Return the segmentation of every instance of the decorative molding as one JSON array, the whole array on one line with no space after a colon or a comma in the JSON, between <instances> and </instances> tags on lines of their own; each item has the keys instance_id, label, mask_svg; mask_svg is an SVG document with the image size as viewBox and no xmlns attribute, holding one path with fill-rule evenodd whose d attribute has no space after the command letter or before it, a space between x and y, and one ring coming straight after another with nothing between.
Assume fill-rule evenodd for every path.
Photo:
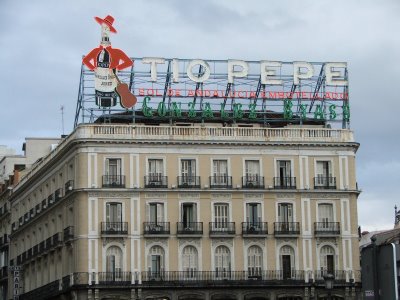
<instances>
[{"instance_id":1,"label":"decorative molding","mask_svg":"<svg viewBox=\"0 0 400 300\"><path fill-rule=\"evenodd\" d=\"M295 193L278 193L276 194L276 198L283 199L295 199L297 194L298 193L293 192Z\"/></svg>"},{"instance_id":2,"label":"decorative molding","mask_svg":"<svg viewBox=\"0 0 400 300\"><path fill-rule=\"evenodd\" d=\"M318 246L319 246L323 243L329 243L334 244L337 248L338 244L338 238L334 237L316 237L315 239L317 247Z\"/></svg>"},{"instance_id":3,"label":"decorative molding","mask_svg":"<svg viewBox=\"0 0 400 300\"><path fill-rule=\"evenodd\" d=\"M302 197L307 198L313 198L311 199L320 198L335 198L340 199L338 198L343 198L343 195L348 195L348 193L319 193L315 192L317 193L304 193L303 192Z\"/></svg>"},{"instance_id":4,"label":"decorative molding","mask_svg":"<svg viewBox=\"0 0 400 300\"><path fill-rule=\"evenodd\" d=\"M189 245L194 245L198 247L199 248L201 247L201 243L199 239L187 238L181 238L183 239L179 239L179 248Z\"/></svg>"},{"instance_id":5,"label":"decorative molding","mask_svg":"<svg viewBox=\"0 0 400 300\"><path fill-rule=\"evenodd\" d=\"M215 247L221 244L227 244L231 247L233 247L233 238L219 238L217 239L212 239L212 247Z\"/></svg>"},{"instance_id":6,"label":"decorative molding","mask_svg":"<svg viewBox=\"0 0 400 300\"><path fill-rule=\"evenodd\" d=\"M263 246L261 247L265 247L265 238L246 238L245 240L244 238L244 243L245 247L249 246L251 244L257 244Z\"/></svg>"},{"instance_id":7,"label":"decorative molding","mask_svg":"<svg viewBox=\"0 0 400 300\"><path fill-rule=\"evenodd\" d=\"M192 200L196 200L200 199L200 193L186 192L182 193L178 193L178 197L179 199Z\"/></svg>"},{"instance_id":8,"label":"decorative molding","mask_svg":"<svg viewBox=\"0 0 400 300\"><path fill-rule=\"evenodd\" d=\"M147 192L149 193L145 193L145 198L158 199L167 199L167 193L163 192Z\"/></svg>"},{"instance_id":9,"label":"decorative molding","mask_svg":"<svg viewBox=\"0 0 400 300\"><path fill-rule=\"evenodd\" d=\"M100 191L98 192L90 192L88 193L88 197L99 198L130 198L134 197L138 198L139 197L139 193L135 193L127 192L126 193L122 192L106 192Z\"/></svg>"},{"instance_id":10,"label":"decorative molding","mask_svg":"<svg viewBox=\"0 0 400 300\"><path fill-rule=\"evenodd\" d=\"M263 200L264 198L264 193L244 193L243 197L244 197L245 201L246 199L257 200Z\"/></svg>"},{"instance_id":11,"label":"decorative molding","mask_svg":"<svg viewBox=\"0 0 400 300\"><path fill-rule=\"evenodd\" d=\"M230 193L211 193L211 199L216 200L231 200L232 198L232 194Z\"/></svg>"},{"instance_id":12,"label":"decorative molding","mask_svg":"<svg viewBox=\"0 0 400 300\"><path fill-rule=\"evenodd\" d=\"M293 248L296 248L297 246L297 238L286 238L282 239L277 239L277 240L276 244L278 248L282 245L289 244L293 246Z\"/></svg>"},{"instance_id":13,"label":"decorative molding","mask_svg":"<svg viewBox=\"0 0 400 300\"><path fill-rule=\"evenodd\" d=\"M121 237L106 237L108 238L104 238L102 239L103 245L103 247L107 246L107 244L114 242L115 242L119 243L123 245L124 248L125 246L125 239Z\"/></svg>"},{"instance_id":14,"label":"decorative molding","mask_svg":"<svg viewBox=\"0 0 400 300\"><path fill-rule=\"evenodd\" d=\"M152 247L154 245L161 244L166 248L168 248L168 241L167 239L157 238L148 238L150 239L146 239L145 243L145 247L148 248Z\"/></svg>"}]
</instances>

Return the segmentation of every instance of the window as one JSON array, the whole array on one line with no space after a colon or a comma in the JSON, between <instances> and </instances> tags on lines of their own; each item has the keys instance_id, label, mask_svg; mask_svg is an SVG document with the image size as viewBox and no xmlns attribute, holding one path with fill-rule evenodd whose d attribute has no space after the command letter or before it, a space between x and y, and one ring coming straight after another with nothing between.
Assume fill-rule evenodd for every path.
<instances>
[{"instance_id":1,"label":"window","mask_svg":"<svg viewBox=\"0 0 400 300\"><path fill-rule=\"evenodd\" d=\"M261 221L261 204L259 203L247 203L246 206L246 219L247 223L251 226L258 226Z\"/></svg>"},{"instance_id":2,"label":"window","mask_svg":"<svg viewBox=\"0 0 400 300\"><path fill-rule=\"evenodd\" d=\"M121 230L122 216L122 204L120 203L107 203L106 206L106 230L108 231L112 230L117 231Z\"/></svg>"},{"instance_id":3,"label":"window","mask_svg":"<svg viewBox=\"0 0 400 300\"><path fill-rule=\"evenodd\" d=\"M282 273L281 274L282 279L285 279L292 278L292 271L294 270L295 262L295 257L293 248L291 246L285 245L287 246L283 246L280 250L280 268Z\"/></svg>"},{"instance_id":4,"label":"window","mask_svg":"<svg viewBox=\"0 0 400 300\"><path fill-rule=\"evenodd\" d=\"M148 207L147 214L147 219L149 222L147 226L149 231L154 232L163 231L165 226L164 221L164 204L162 203L150 203Z\"/></svg>"},{"instance_id":5,"label":"window","mask_svg":"<svg viewBox=\"0 0 400 300\"><path fill-rule=\"evenodd\" d=\"M159 246L154 246L149 250L148 263L148 269L150 274L150 278L160 278L164 269L164 250Z\"/></svg>"},{"instance_id":6,"label":"window","mask_svg":"<svg viewBox=\"0 0 400 300\"><path fill-rule=\"evenodd\" d=\"M218 246L215 251L215 265L216 277L219 278L225 278L230 277L231 265L231 256L229 248L225 246Z\"/></svg>"},{"instance_id":7,"label":"window","mask_svg":"<svg viewBox=\"0 0 400 300\"><path fill-rule=\"evenodd\" d=\"M335 188L336 186L336 179L332 174L332 170L331 161L317 161L316 164L316 170L315 187L324 188Z\"/></svg>"},{"instance_id":8,"label":"window","mask_svg":"<svg viewBox=\"0 0 400 300\"><path fill-rule=\"evenodd\" d=\"M321 224L322 223L323 228L329 228L329 223L333 222L334 221L333 216L333 205L331 204L319 204L318 207L318 220Z\"/></svg>"},{"instance_id":9,"label":"window","mask_svg":"<svg viewBox=\"0 0 400 300\"><path fill-rule=\"evenodd\" d=\"M325 178L330 177L332 176L331 172L331 168L330 166L331 162L329 161L317 161L317 177L321 178Z\"/></svg>"},{"instance_id":10,"label":"window","mask_svg":"<svg viewBox=\"0 0 400 300\"><path fill-rule=\"evenodd\" d=\"M115 246L112 246L107 249L106 256L106 264L107 280L112 281L116 279L121 278L122 274L122 261L123 263L122 251L119 247Z\"/></svg>"},{"instance_id":11,"label":"window","mask_svg":"<svg viewBox=\"0 0 400 300\"><path fill-rule=\"evenodd\" d=\"M122 174L121 169L121 159L113 158L109 158L107 159L106 160L106 164L105 169L106 167L106 173L104 177L104 180L103 185L108 186L120 186L123 184L121 174Z\"/></svg>"},{"instance_id":12,"label":"window","mask_svg":"<svg viewBox=\"0 0 400 300\"><path fill-rule=\"evenodd\" d=\"M149 159L148 162L148 170L149 182L160 183L162 182L162 177L164 173L163 159Z\"/></svg>"},{"instance_id":13,"label":"window","mask_svg":"<svg viewBox=\"0 0 400 300\"><path fill-rule=\"evenodd\" d=\"M191 246L187 246L183 249L182 254L182 266L184 273L185 278L193 278L196 276L196 272L198 269L198 255L197 250L195 247Z\"/></svg>"},{"instance_id":14,"label":"window","mask_svg":"<svg viewBox=\"0 0 400 300\"><path fill-rule=\"evenodd\" d=\"M262 264L263 266L262 259L262 250L260 247L256 246L250 246L248 250L248 258L247 256L248 264L248 275L251 276L261 276L262 274Z\"/></svg>"},{"instance_id":15,"label":"window","mask_svg":"<svg viewBox=\"0 0 400 300\"><path fill-rule=\"evenodd\" d=\"M196 161L193 159L182 159L181 162L181 176L189 179L195 176L196 176Z\"/></svg>"},{"instance_id":16,"label":"window","mask_svg":"<svg viewBox=\"0 0 400 300\"><path fill-rule=\"evenodd\" d=\"M181 207L181 212L183 227L184 229L189 228L189 229L194 227L194 225L193 223L197 222L197 207L196 203L183 203Z\"/></svg>"},{"instance_id":17,"label":"window","mask_svg":"<svg viewBox=\"0 0 400 300\"><path fill-rule=\"evenodd\" d=\"M291 161L285 160L278 160L277 163L277 176L280 178L290 178L291 176Z\"/></svg>"},{"instance_id":18,"label":"window","mask_svg":"<svg viewBox=\"0 0 400 300\"><path fill-rule=\"evenodd\" d=\"M289 203L279 203L278 206L278 222L285 222L283 223L293 222L293 205Z\"/></svg>"},{"instance_id":19,"label":"window","mask_svg":"<svg viewBox=\"0 0 400 300\"><path fill-rule=\"evenodd\" d=\"M228 167L227 160L213 160L213 179L212 184L219 185L227 185L228 183Z\"/></svg>"},{"instance_id":20,"label":"window","mask_svg":"<svg viewBox=\"0 0 400 300\"><path fill-rule=\"evenodd\" d=\"M217 229L227 228L228 227L229 215L229 205L225 203L216 203L218 204L214 204L214 227Z\"/></svg>"},{"instance_id":21,"label":"window","mask_svg":"<svg viewBox=\"0 0 400 300\"><path fill-rule=\"evenodd\" d=\"M250 183L257 185L259 184L260 176L260 162L257 160L246 160L245 163L245 174L247 185L252 184Z\"/></svg>"},{"instance_id":22,"label":"window","mask_svg":"<svg viewBox=\"0 0 400 300\"><path fill-rule=\"evenodd\" d=\"M324 273L330 274L334 274L335 267L334 256L335 258L335 253L334 249L330 246L326 246L321 247L320 256L320 261L322 274L320 275L325 275Z\"/></svg>"}]
</instances>

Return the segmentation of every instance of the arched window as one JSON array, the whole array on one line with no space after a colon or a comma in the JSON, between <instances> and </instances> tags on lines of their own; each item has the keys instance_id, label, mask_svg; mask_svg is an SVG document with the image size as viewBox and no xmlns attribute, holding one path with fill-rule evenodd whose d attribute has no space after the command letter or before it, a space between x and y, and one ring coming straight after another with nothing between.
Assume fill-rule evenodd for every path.
<instances>
[{"instance_id":1,"label":"arched window","mask_svg":"<svg viewBox=\"0 0 400 300\"><path fill-rule=\"evenodd\" d=\"M122 275L122 268L123 256L122 251L119 247L115 246L112 246L107 249L106 254L106 277L107 281L113 281L121 277Z\"/></svg>"},{"instance_id":2,"label":"arched window","mask_svg":"<svg viewBox=\"0 0 400 300\"><path fill-rule=\"evenodd\" d=\"M164 270L164 251L162 247L158 246L154 246L150 248L148 258L148 268L151 278L159 278Z\"/></svg>"},{"instance_id":3,"label":"arched window","mask_svg":"<svg viewBox=\"0 0 400 300\"><path fill-rule=\"evenodd\" d=\"M229 248L225 246L218 246L215 251L215 265L216 277L220 277L225 278L230 276L231 266L231 254Z\"/></svg>"},{"instance_id":4,"label":"arched window","mask_svg":"<svg viewBox=\"0 0 400 300\"><path fill-rule=\"evenodd\" d=\"M320 263L321 271L325 272L329 274L334 274L335 268L335 251L333 247L326 245L321 248L320 253Z\"/></svg>"},{"instance_id":5,"label":"arched window","mask_svg":"<svg viewBox=\"0 0 400 300\"><path fill-rule=\"evenodd\" d=\"M295 264L295 257L293 248L291 246L285 245L280 250L280 268L282 272L282 276L284 280L285 279L292 278L294 274Z\"/></svg>"},{"instance_id":6,"label":"arched window","mask_svg":"<svg viewBox=\"0 0 400 300\"><path fill-rule=\"evenodd\" d=\"M262 250L259 246L252 246L248 248L248 256L247 260L248 264L248 268L249 276L261 276L263 267Z\"/></svg>"},{"instance_id":7,"label":"arched window","mask_svg":"<svg viewBox=\"0 0 400 300\"><path fill-rule=\"evenodd\" d=\"M183 259L182 264L182 268L184 272L184 276L187 278L194 278L198 269L198 254L197 249L193 246L185 246L182 252L182 257Z\"/></svg>"}]
</instances>

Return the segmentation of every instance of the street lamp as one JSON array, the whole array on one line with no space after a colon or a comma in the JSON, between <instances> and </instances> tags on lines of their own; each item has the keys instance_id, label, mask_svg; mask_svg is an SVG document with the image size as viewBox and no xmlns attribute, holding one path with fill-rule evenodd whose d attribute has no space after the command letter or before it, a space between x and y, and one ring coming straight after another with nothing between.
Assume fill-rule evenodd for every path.
<instances>
[{"instance_id":1,"label":"street lamp","mask_svg":"<svg viewBox=\"0 0 400 300\"><path fill-rule=\"evenodd\" d=\"M334 286L334 275L332 274L327 274L322 278L324 278L325 284L325 289L327 290L328 294L328 300L331 300L331 292Z\"/></svg>"}]
</instances>

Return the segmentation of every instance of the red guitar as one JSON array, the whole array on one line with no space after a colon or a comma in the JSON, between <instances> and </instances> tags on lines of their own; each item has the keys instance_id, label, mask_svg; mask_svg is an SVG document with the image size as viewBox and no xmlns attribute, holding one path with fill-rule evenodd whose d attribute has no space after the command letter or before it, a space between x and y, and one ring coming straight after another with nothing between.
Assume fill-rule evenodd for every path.
<instances>
[{"instance_id":1,"label":"red guitar","mask_svg":"<svg viewBox=\"0 0 400 300\"><path fill-rule=\"evenodd\" d=\"M118 82L118 84L116 88L115 89L116 93L118 94L120 98L120 102L121 106L127 109L132 107L137 103L137 99L135 95L133 95L129 89L128 85L126 83L122 83L118 77L117 74L114 74Z\"/></svg>"}]
</instances>

